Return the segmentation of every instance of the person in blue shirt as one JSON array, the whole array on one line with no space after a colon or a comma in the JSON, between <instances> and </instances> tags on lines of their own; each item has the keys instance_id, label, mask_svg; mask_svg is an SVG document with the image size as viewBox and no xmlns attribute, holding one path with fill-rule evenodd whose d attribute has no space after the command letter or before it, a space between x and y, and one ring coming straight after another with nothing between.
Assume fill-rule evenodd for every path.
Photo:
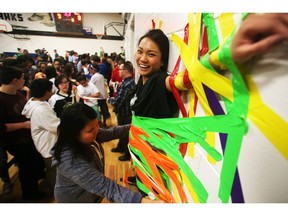
<instances>
[{"instance_id":1,"label":"person in blue shirt","mask_svg":"<svg viewBox=\"0 0 288 216\"><path fill-rule=\"evenodd\" d=\"M125 62L119 66L119 74L122 79L122 83L118 89L117 94L115 98L113 97L108 99L108 102L114 106L115 112L117 116L118 125L131 124L132 118L132 114L130 104L130 94L132 90L133 90L135 86L135 82L133 78L134 67L130 61ZM130 155L127 144L128 146L129 137L127 136L124 138L119 140L117 147L112 149L111 151L114 152L121 152L125 154L121 156L118 159L121 161L129 160L130 159Z\"/></svg>"}]
</instances>

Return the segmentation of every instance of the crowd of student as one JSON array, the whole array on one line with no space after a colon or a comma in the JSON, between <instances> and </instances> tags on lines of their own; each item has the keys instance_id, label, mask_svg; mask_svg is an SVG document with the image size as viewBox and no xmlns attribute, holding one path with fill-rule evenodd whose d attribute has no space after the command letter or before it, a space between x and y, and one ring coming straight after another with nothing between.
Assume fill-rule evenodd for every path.
<instances>
[{"instance_id":1,"label":"crowd of student","mask_svg":"<svg viewBox=\"0 0 288 216\"><path fill-rule=\"evenodd\" d=\"M36 62L37 66L28 64L29 55L19 55L15 58L5 60L0 75L1 89L0 100L3 99L3 111L0 116L2 124L7 126L10 120L3 117L16 115L28 121L30 125L26 127L27 137L30 130L30 146L34 146L35 158L43 159L41 168L46 170L45 174L57 202L99 202L105 197L114 202L145 202L149 201L140 194L120 186L104 176L104 162L101 142L113 139L119 139L118 146L111 151L124 153L118 159L122 161L130 160L130 154L128 148L129 130L132 119L132 113L139 116L159 118L177 117L178 108L177 104L169 86L167 70L169 53L169 41L166 35L160 29L153 29L140 38L135 58L140 78L136 85L134 78L134 67L132 63L123 59L120 55L112 58L104 54L102 58L97 55L91 55L83 54L78 58L73 51L64 59L57 55L56 49L54 62L45 57L45 51L40 52L44 55L37 55ZM7 105L8 97L4 87L13 87L13 94L20 96L19 90L23 90L23 80L26 91L25 98L21 94L23 102L19 106L21 112L8 114L7 110L13 109L19 100ZM118 127L106 129L106 120L110 117L107 102L111 103L117 117ZM19 165L19 173L23 171L20 164L29 162L18 162L18 153L14 154L7 146L12 143L20 143L13 140L7 139L2 146L4 152L8 150L15 158ZM30 192L28 197L24 196L23 183L20 179L24 199L32 200L40 199L44 196L42 192L37 190L37 184L34 185L36 192ZM40 177L35 175L34 182ZM7 129L5 134L12 134ZM28 172L37 173L35 169ZM14 133L20 131L15 129Z\"/></svg>"},{"instance_id":2,"label":"crowd of student","mask_svg":"<svg viewBox=\"0 0 288 216\"><path fill-rule=\"evenodd\" d=\"M51 192L57 202L100 202L104 197L113 202L152 202L141 195L119 185L104 176L104 160L101 142L119 138L119 144L111 152L121 152L125 155L119 157L120 161L130 160L130 154L128 148L128 135L132 117L132 110L139 115L150 117L155 117L158 112L160 117L173 117L177 111L177 106L172 93L167 90L160 90L166 81L169 51L169 40L161 30L152 30L140 39L136 57L139 71L141 78L136 86L134 79L134 68L132 63L124 59L119 55L114 58L109 57L105 53L101 59L98 55L83 54L78 58L61 58L55 49L55 58L53 62L51 57L46 58L43 50L36 58L36 65L33 64L28 54L20 54L13 58L8 58L4 60L0 75L1 88L0 93L0 99L3 103L3 111L0 116L3 127L3 137L11 135L10 130L15 134L25 128L30 147L34 149L35 155L24 161L18 161L19 154L12 151L8 146L12 143L19 145L18 141L11 139L5 139L2 146L2 152L8 152L13 155L19 165L19 172L26 176L28 171L21 167L37 158L42 160L38 169L46 172L33 176L34 186L34 192L29 188L24 193L24 181L20 178L23 200L35 200L42 199L45 194L38 190L37 179L45 177L51 187ZM117 116L118 126L106 129L106 120L110 117L107 102L111 103ZM23 119L15 121L21 123L16 129L10 126L10 120L15 117ZM157 94L153 94L153 89L148 89L143 85L151 78L152 86L144 85L155 89ZM6 98L9 93L20 98L8 104L11 99ZM14 113L9 113L17 104L20 112ZM154 97L153 102L144 107L142 105ZM36 174L37 168L28 170ZM22 126L24 118L27 125ZM161 105L157 106L158 101L162 101ZM134 101L130 107L130 100ZM166 110L162 115L161 110ZM14 91L6 91L7 88ZM71 172L67 172L67 166ZM95 180L96 186L91 180ZM3 118L10 115L8 119Z\"/></svg>"},{"instance_id":3,"label":"crowd of student","mask_svg":"<svg viewBox=\"0 0 288 216\"><path fill-rule=\"evenodd\" d=\"M120 56L109 58L105 53L102 58L96 55L91 56L87 54L81 55L78 60L74 59L69 59L68 55L64 58L58 55L56 49L54 60L43 51L38 50L35 60L31 57L26 49L23 50L19 49L19 53L13 57L7 57L3 60L1 70L1 113L1 138L0 151L1 155L0 160L0 176L4 184L3 191L6 195L12 191L12 185L9 175L7 162L8 158L7 151L13 155L19 167L19 173L22 191L22 196L24 200L35 200L42 199L44 194L36 189L36 182L32 191L29 186L31 179L35 182L40 178L46 177L51 182L51 186L54 187L55 181L55 170L51 171L51 156L50 151L57 139L57 128L59 124L62 111L67 107L77 102L81 102L90 106L96 111L99 124L102 128L107 128L106 121L110 116L106 99L111 95L116 96L117 86L122 82L122 78L118 74L118 63L122 64L125 60ZM10 123L21 123L24 118L27 125L22 125L25 127L26 141L33 150L35 155L25 160L25 154L29 148L22 152L22 156L15 152L21 143L16 139L11 137L23 129L21 125L19 127L10 129ZM32 162L39 165L39 176L29 177L26 178L27 172L38 173L30 169L27 163L32 163L29 159L39 158L39 152L44 161L39 162ZM17 97L11 101L10 97L5 97L12 93L16 93ZM15 106L20 109L15 113L10 113L9 110L14 110ZM16 78L18 82L16 86L14 82Z\"/></svg>"}]
</instances>

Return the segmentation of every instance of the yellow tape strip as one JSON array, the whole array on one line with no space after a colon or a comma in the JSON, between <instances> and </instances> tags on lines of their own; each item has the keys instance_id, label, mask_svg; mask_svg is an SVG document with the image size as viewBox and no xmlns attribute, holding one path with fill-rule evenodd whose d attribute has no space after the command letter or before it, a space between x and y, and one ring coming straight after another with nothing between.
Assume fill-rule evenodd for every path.
<instances>
[{"instance_id":1,"label":"yellow tape strip","mask_svg":"<svg viewBox=\"0 0 288 216\"><path fill-rule=\"evenodd\" d=\"M210 146L215 147L216 140L215 138L215 134L217 133L213 132L206 132L207 136L207 142ZM208 160L211 164L216 164L216 162L209 154L207 158Z\"/></svg>"},{"instance_id":2,"label":"yellow tape strip","mask_svg":"<svg viewBox=\"0 0 288 216\"><path fill-rule=\"evenodd\" d=\"M184 71L179 71L176 76L174 82L175 85L178 90L186 90L188 89L184 86L183 81L183 79Z\"/></svg>"},{"instance_id":3,"label":"yellow tape strip","mask_svg":"<svg viewBox=\"0 0 288 216\"><path fill-rule=\"evenodd\" d=\"M221 33L224 40L228 39L227 38L231 33L234 29L235 28L234 15L231 13L222 13L219 17L219 21Z\"/></svg>"},{"instance_id":4,"label":"yellow tape strip","mask_svg":"<svg viewBox=\"0 0 288 216\"><path fill-rule=\"evenodd\" d=\"M182 178L183 176L183 180L185 184L186 185L189 192L192 198L195 203L200 203L199 196L198 198L197 194L194 189L192 185L191 186L191 181L189 181L189 180L185 174L185 173L180 171L181 173Z\"/></svg>"},{"instance_id":5,"label":"yellow tape strip","mask_svg":"<svg viewBox=\"0 0 288 216\"><path fill-rule=\"evenodd\" d=\"M218 17L219 21L220 29L223 41L225 41L234 29L235 28L234 15L231 13L223 13ZM210 60L216 65L222 69L220 70L225 70L228 68L223 63L219 61L219 51L225 43L223 42L217 49L210 54Z\"/></svg>"},{"instance_id":6,"label":"yellow tape strip","mask_svg":"<svg viewBox=\"0 0 288 216\"><path fill-rule=\"evenodd\" d=\"M288 135L288 123L283 119L263 102L259 93L256 85L253 80L251 75L246 75L247 84L250 94L250 100L248 113L248 117L256 126L267 138L282 155L288 160L288 149L287 145Z\"/></svg>"}]
</instances>

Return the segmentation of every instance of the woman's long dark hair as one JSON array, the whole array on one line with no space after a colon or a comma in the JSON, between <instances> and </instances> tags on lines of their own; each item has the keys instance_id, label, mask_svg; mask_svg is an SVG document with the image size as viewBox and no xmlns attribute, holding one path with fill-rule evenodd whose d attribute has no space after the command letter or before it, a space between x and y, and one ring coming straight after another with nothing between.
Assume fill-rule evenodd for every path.
<instances>
[{"instance_id":1,"label":"woman's long dark hair","mask_svg":"<svg viewBox=\"0 0 288 216\"><path fill-rule=\"evenodd\" d=\"M61 154L65 149L69 149L72 151L73 159L82 159L90 162L93 158L91 147L89 145L81 143L79 140L80 135L80 131L90 122L95 119L97 119L97 114L94 109L83 103L75 103L64 110L60 118L60 123L58 127L58 139L54 147L55 152L54 155L56 159L60 162Z\"/></svg>"},{"instance_id":2,"label":"woman's long dark hair","mask_svg":"<svg viewBox=\"0 0 288 216\"><path fill-rule=\"evenodd\" d=\"M148 38L152 40L158 47L161 53L161 60L163 64L160 69L165 72L167 72L168 67L169 53L169 42L168 38L161 29L153 29L149 31L139 39L138 43L138 47L140 43L144 38Z\"/></svg>"}]
</instances>

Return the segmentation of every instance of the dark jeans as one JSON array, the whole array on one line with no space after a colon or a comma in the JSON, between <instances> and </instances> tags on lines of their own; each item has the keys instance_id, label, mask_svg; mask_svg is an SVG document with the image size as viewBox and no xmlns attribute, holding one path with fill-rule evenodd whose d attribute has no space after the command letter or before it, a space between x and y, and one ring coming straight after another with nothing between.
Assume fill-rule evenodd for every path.
<instances>
[{"instance_id":1,"label":"dark jeans","mask_svg":"<svg viewBox=\"0 0 288 216\"><path fill-rule=\"evenodd\" d=\"M103 116L103 123L106 123L106 121L109 117L110 119L110 115L108 107L106 100L107 99L100 99L99 101L98 99L98 104L100 108L101 115Z\"/></svg>"},{"instance_id":2,"label":"dark jeans","mask_svg":"<svg viewBox=\"0 0 288 216\"><path fill-rule=\"evenodd\" d=\"M8 156L6 150L3 145L0 144L0 178L1 178L3 182L9 182L10 180L9 173L8 168L9 170L8 163Z\"/></svg>"},{"instance_id":3,"label":"dark jeans","mask_svg":"<svg viewBox=\"0 0 288 216\"><path fill-rule=\"evenodd\" d=\"M128 135L123 138L119 139L119 141L117 145L117 148L121 149L122 151L123 149L124 154L127 155L131 155L129 154L128 145L129 139L129 135ZM118 126L119 125L131 124L132 118L132 116L123 116L117 115Z\"/></svg>"},{"instance_id":4,"label":"dark jeans","mask_svg":"<svg viewBox=\"0 0 288 216\"><path fill-rule=\"evenodd\" d=\"M54 188L56 180L56 166L51 166L52 164L52 157L48 158L44 158L44 160L46 171L46 180L49 194L52 195L54 195Z\"/></svg>"},{"instance_id":5,"label":"dark jeans","mask_svg":"<svg viewBox=\"0 0 288 216\"><path fill-rule=\"evenodd\" d=\"M36 149L33 142L32 141L30 142L25 144L21 143L21 144L10 143L6 145L5 146L10 154L14 156L18 164L19 172L19 178L21 185L22 193L23 195L36 193L38 190L38 180L45 177L45 173L44 170L45 166L44 161L42 157L38 151Z\"/></svg>"}]
</instances>

